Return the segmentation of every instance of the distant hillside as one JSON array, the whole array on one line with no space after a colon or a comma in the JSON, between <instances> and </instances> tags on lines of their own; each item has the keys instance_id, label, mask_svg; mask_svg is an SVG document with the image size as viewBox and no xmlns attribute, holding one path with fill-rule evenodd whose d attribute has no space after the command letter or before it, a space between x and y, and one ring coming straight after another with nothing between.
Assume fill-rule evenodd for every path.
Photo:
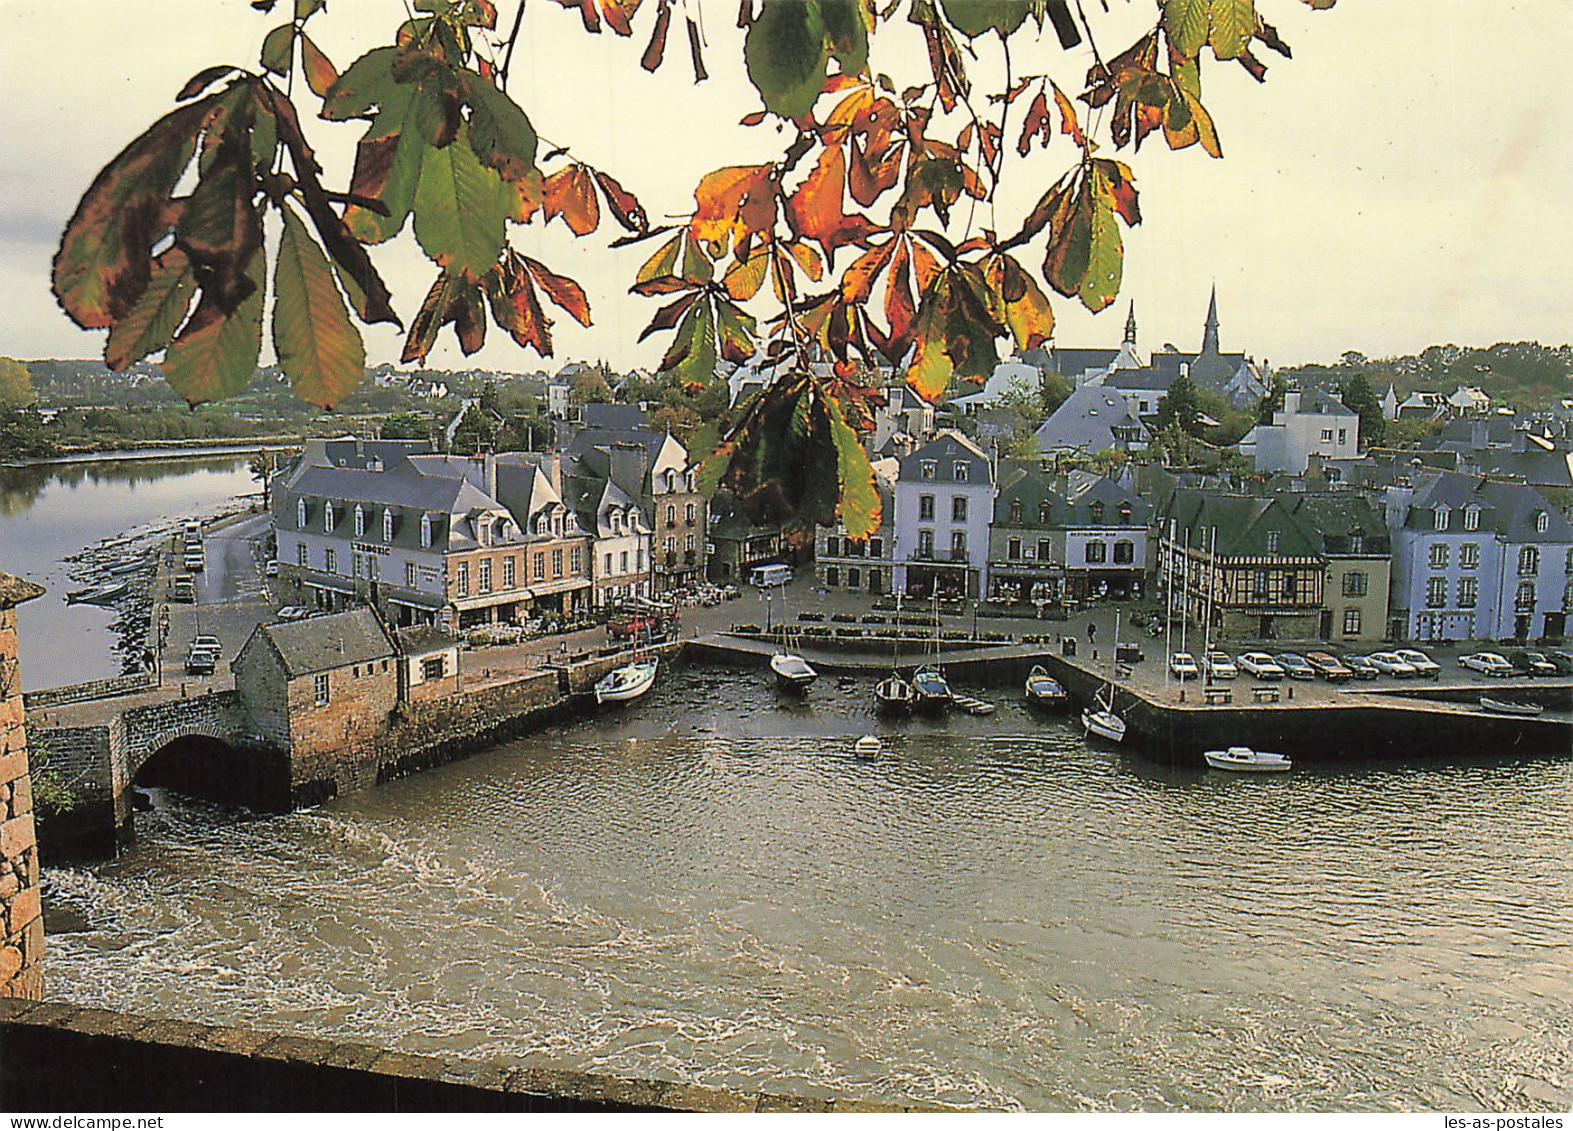
<instances>
[{"instance_id":1,"label":"distant hillside","mask_svg":"<svg viewBox=\"0 0 1573 1131\"><path fill-rule=\"evenodd\" d=\"M1478 387L1497 402L1523 410L1545 409L1564 397L1573 396L1573 345L1547 346L1532 342L1512 342L1480 348L1449 345L1429 347L1417 356L1373 360L1355 352L1346 353L1338 365L1307 365L1282 369L1278 372L1304 386L1334 387L1344 378L1361 372L1380 395L1392 382L1400 398L1417 389L1451 392L1459 385Z\"/></svg>"}]
</instances>

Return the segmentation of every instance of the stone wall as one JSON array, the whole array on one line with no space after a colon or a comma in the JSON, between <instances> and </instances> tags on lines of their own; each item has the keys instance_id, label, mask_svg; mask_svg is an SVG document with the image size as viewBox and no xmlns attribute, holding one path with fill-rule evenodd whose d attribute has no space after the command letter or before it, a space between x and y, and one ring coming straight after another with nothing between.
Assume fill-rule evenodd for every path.
<instances>
[{"instance_id":1,"label":"stone wall","mask_svg":"<svg viewBox=\"0 0 1573 1131\"><path fill-rule=\"evenodd\" d=\"M377 783L381 750L386 744L391 716L398 703L397 676L392 659L306 675L290 680L286 688L290 736L291 786L296 805L309 805ZM315 683L319 674L328 676L328 703L318 705Z\"/></svg>"},{"instance_id":2,"label":"stone wall","mask_svg":"<svg viewBox=\"0 0 1573 1131\"><path fill-rule=\"evenodd\" d=\"M69 810L52 814L39 828L40 840L52 860L112 856L119 844L129 839L131 808L123 787L117 788L116 782L124 777L125 725L118 717L111 723L97 726L61 728L29 726L30 759L37 770L48 773L55 782L69 790L73 801Z\"/></svg>"},{"instance_id":3,"label":"stone wall","mask_svg":"<svg viewBox=\"0 0 1573 1131\"><path fill-rule=\"evenodd\" d=\"M33 785L28 759L15 609L18 604L42 594L42 588L0 572L0 997L42 999L44 935L40 901L39 862L33 805Z\"/></svg>"}]
</instances>

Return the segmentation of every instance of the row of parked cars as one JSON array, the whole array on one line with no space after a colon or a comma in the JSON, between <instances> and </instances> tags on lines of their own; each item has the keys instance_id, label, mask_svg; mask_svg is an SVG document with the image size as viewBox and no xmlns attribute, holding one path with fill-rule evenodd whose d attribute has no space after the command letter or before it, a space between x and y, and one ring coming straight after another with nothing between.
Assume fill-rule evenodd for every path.
<instances>
[{"instance_id":1,"label":"row of parked cars","mask_svg":"<svg viewBox=\"0 0 1573 1131\"><path fill-rule=\"evenodd\" d=\"M1170 672L1181 679L1196 678L1204 675L1213 680L1235 679L1242 673L1260 681L1274 681L1286 678L1308 680L1320 678L1330 682L1341 682L1353 679L1373 679L1383 675L1399 678L1438 678L1442 667L1424 653L1415 649L1376 652L1367 656L1355 655L1336 656L1329 652L1317 651L1303 655L1291 652L1271 653L1250 650L1233 659L1225 651L1213 649L1203 653L1199 661L1188 652L1175 653L1170 660Z\"/></svg>"},{"instance_id":2,"label":"row of parked cars","mask_svg":"<svg viewBox=\"0 0 1573 1131\"><path fill-rule=\"evenodd\" d=\"M1573 652L1563 651L1542 652L1518 649L1509 655L1486 651L1460 657L1459 664L1469 670L1490 676L1503 677L1520 675L1529 676L1546 676L1573 675Z\"/></svg>"}]
</instances>

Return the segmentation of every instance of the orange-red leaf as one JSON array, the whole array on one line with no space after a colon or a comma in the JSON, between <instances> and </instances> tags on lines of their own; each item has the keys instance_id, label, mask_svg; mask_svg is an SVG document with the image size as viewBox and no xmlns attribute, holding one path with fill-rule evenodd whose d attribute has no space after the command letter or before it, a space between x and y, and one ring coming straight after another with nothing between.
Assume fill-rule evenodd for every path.
<instances>
[{"instance_id":1,"label":"orange-red leaf","mask_svg":"<svg viewBox=\"0 0 1573 1131\"><path fill-rule=\"evenodd\" d=\"M705 175L695 191L696 211L690 223L690 231L694 239L724 244L773 229L776 221L776 179L773 165L765 165L725 167Z\"/></svg>"},{"instance_id":2,"label":"orange-red leaf","mask_svg":"<svg viewBox=\"0 0 1573 1131\"><path fill-rule=\"evenodd\" d=\"M794 231L801 236L819 243L829 255L839 247L864 242L877 228L860 214L847 214L844 210L844 195L846 176L845 155L840 147L830 147L825 149L811 174L788 199L788 215Z\"/></svg>"},{"instance_id":3,"label":"orange-red leaf","mask_svg":"<svg viewBox=\"0 0 1573 1131\"><path fill-rule=\"evenodd\" d=\"M1042 147L1047 147L1053 135L1053 124L1044 91L1040 88L1029 107L1017 145L1017 153L1024 157L1029 153L1035 136Z\"/></svg>"},{"instance_id":4,"label":"orange-red leaf","mask_svg":"<svg viewBox=\"0 0 1573 1131\"><path fill-rule=\"evenodd\" d=\"M311 38L302 31L300 35L303 70L309 87L319 97L325 98L338 77L338 73L332 63Z\"/></svg>"},{"instance_id":5,"label":"orange-red leaf","mask_svg":"<svg viewBox=\"0 0 1573 1131\"><path fill-rule=\"evenodd\" d=\"M520 257L536 281L555 305L562 309L582 325L587 327L591 325L591 313L585 293L582 287L572 279L555 273L533 258Z\"/></svg>"},{"instance_id":6,"label":"orange-red leaf","mask_svg":"<svg viewBox=\"0 0 1573 1131\"><path fill-rule=\"evenodd\" d=\"M648 231L648 220L644 209L635 196L627 191L619 182L607 174L598 170L593 174L615 219L628 231L641 234Z\"/></svg>"},{"instance_id":7,"label":"orange-red leaf","mask_svg":"<svg viewBox=\"0 0 1573 1131\"><path fill-rule=\"evenodd\" d=\"M1061 132L1071 137L1077 146L1085 149L1087 144L1079 123L1078 117L1074 107L1058 85L1051 82L1056 103L1061 115Z\"/></svg>"},{"instance_id":8,"label":"orange-red leaf","mask_svg":"<svg viewBox=\"0 0 1573 1131\"><path fill-rule=\"evenodd\" d=\"M598 227L600 220L599 206L595 192L593 171L583 164L574 163L545 178L543 210L547 222L560 215L572 231L579 236L588 235Z\"/></svg>"}]
</instances>

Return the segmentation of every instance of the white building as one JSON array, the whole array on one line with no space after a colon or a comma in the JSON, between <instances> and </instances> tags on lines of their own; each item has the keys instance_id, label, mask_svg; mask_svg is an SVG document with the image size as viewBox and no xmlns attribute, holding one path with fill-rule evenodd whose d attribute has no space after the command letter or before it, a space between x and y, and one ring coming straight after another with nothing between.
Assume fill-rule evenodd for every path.
<instances>
[{"instance_id":1,"label":"white building","mask_svg":"<svg viewBox=\"0 0 1573 1131\"><path fill-rule=\"evenodd\" d=\"M938 591L941 596L974 598L988 591L989 536L995 489L994 468L982 450L960 433L948 429L900 461L894 492L894 588L911 596L926 597Z\"/></svg>"},{"instance_id":2,"label":"white building","mask_svg":"<svg viewBox=\"0 0 1573 1131\"><path fill-rule=\"evenodd\" d=\"M1335 400L1318 395L1292 391L1285 393L1283 409L1274 412L1272 425L1256 425L1239 443L1240 452L1253 460L1256 471L1282 471L1297 475L1304 473L1312 455L1328 459L1352 459L1358 456L1359 434L1359 415Z\"/></svg>"}]
</instances>

